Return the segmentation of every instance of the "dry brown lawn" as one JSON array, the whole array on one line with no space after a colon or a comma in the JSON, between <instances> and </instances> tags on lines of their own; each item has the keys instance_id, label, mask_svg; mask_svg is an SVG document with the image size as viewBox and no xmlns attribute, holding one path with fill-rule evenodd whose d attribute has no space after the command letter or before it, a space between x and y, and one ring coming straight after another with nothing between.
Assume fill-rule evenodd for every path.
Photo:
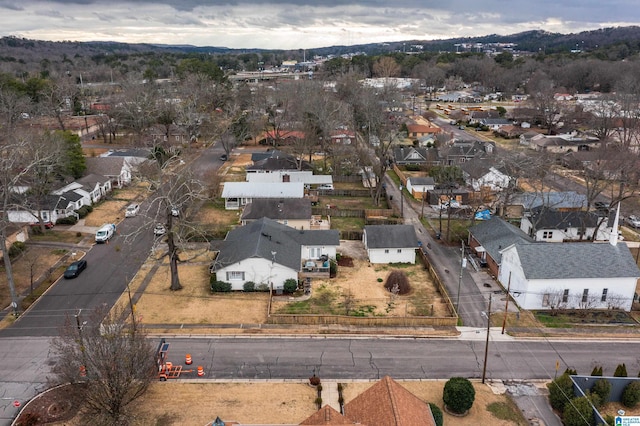
<instances>
[{"instance_id":1,"label":"dry brown lawn","mask_svg":"<svg viewBox=\"0 0 640 426\"><path fill-rule=\"evenodd\" d=\"M12 261L12 268L14 279L15 287L18 294L26 294L30 291L32 276L34 281L43 275L48 273L48 270L66 254L68 250L62 249L53 249L49 247L29 246L28 250L16 260ZM0 306L8 306L11 300L7 282L7 277L3 264L0 268ZM85 254L80 251L76 251L76 260ZM70 257L65 266L72 262ZM57 279L59 276L52 276L51 279Z\"/></svg>"},{"instance_id":2,"label":"dry brown lawn","mask_svg":"<svg viewBox=\"0 0 640 426\"><path fill-rule=\"evenodd\" d=\"M175 292L170 290L170 272L167 258L160 259L150 258L129 285L134 294L155 263L161 262L158 268L135 307L136 313L143 323L152 324L194 324L265 323L268 298L267 293L211 294L209 286L210 275L208 269L211 259L209 252L195 251L181 254L181 259L189 262L179 264L179 276L183 289ZM128 295L122 295L119 304L128 304ZM211 330L202 330L203 333Z\"/></svg>"},{"instance_id":3,"label":"dry brown lawn","mask_svg":"<svg viewBox=\"0 0 640 426\"><path fill-rule=\"evenodd\" d=\"M140 202L145 198L148 193L146 184L142 183L121 189L115 189L110 199L103 201L95 206L92 212L87 215L85 219L85 225L90 226L99 227L106 223L117 223L124 218L124 211L127 205L134 201Z\"/></svg>"},{"instance_id":4,"label":"dry brown lawn","mask_svg":"<svg viewBox=\"0 0 640 426\"><path fill-rule=\"evenodd\" d=\"M240 210L224 210L224 204L220 207L211 203L205 203L199 210L194 219L197 222L206 225L231 225L238 224L240 219Z\"/></svg>"}]
</instances>

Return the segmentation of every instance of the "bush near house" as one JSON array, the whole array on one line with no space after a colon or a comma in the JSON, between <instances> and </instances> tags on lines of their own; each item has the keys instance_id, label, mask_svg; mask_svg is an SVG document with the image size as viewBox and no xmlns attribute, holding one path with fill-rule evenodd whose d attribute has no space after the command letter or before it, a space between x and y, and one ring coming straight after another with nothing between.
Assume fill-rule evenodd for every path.
<instances>
[{"instance_id":1,"label":"bush near house","mask_svg":"<svg viewBox=\"0 0 640 426\"><path fill-rule=\"evenodd\" d=\"M436 426L443 426L444 419L442 410L437 405L433 403L429 403L429 406L431 410Z\"/></svg>"},{"instance_id":2,"label":"bush near house","mask_svg":"<svg viewBox=\"0 0 640 426\"><path fill-rule=\"evenodd\" d=\"M465 414L472 406L475 399L475 389L468 379L460 377L453 377L447 381L444 387L443 394L443 401L448 409L457 414Z\"/></svg>"},{"instance_id":3,"label":"bush near house","mask_svg":"<svg viewBox=\"0 0 640 426\"><path fill-rule=\"evenodd\" d=\"M570 403L566 403L563 413L562 419L565 426L578 426L595 425L591 404L589 399L586 397L579 397L571 399Z\"/></svg>"},{"instance_id":4,"label":"bush near house","mask_svg":"<svg viewBox=\"0 0 640 426\"><path fill-rule=\"evenodd\" d=\"M9 258L13 259L14 258L18 256L23 252L26 250L26 244L20 241L16 241L10 246L9 251Z\"/></svg>"},{"instance_id":5,"label":"bush near house","mask_svg":"<svg viewBox=\"0 0 640 426\"><path fill-rule=\"evenodd\" d=\"M77 223L78 219L74 216L70 216L66 217L57 219L56 224L57 225L74 225Z\"/></svg>"},{"instance_id":6,"label":"bush near house","mask_svg":"<svg viewBox=\"0 0 640 426\"><path fill-rule=\"evenodd\" d=\"M256 290L255 285L256 284L252 281L247 281L243 286L243 291L248 292L253 292Z\"/></svg>"},{"instance_id":7,"label":"bush near house","mask_svg":"<svg viewBox=\"0 0 640 426\"><path fill-rule=\"evenodd\" d=\"M231 292L232 288L232 287L231 283L226 282L222 281L212 281L211 284L211 291L214 292Z\"/></svg>"},{"instance_id":8,"label":"bush near house","mask_svg":"<svg viewBox=\"0 0 640 426\"><path fill-rule=\"evenodd\" d=\"M633 382L626 386L621 397L621 401L623 405L630 408L634 408L640 401L640 382Z\"/></svg>"},{"instance_id":9,"label":"bush near house","mask_svg":"<svg viewBox=\"0 0 640 426\"><path fill-rule=\"evenodd\" d=\"M291 279L287 279L284 283L284 292L287 293L293 293L297 290L298 286L298 284L297 280L290 278Z\"/></svg>"},{"instance_id":10,"label":"bush near house","mask_svg":"<svg viewBox=\"0 0 640 426\"><path fill-rule=\"evenodd\" d=\"M593 400L595 407L600 407L608 401L612 388L612 384L606 379L598 379L595 383L591 390L591 393L598 396L598 401ZM598 402L598 404L595 403Z\"/></svg>"},{"instance_id":11,"label":"bush near house","mask_svg":"<svg viewBox=\"0 0 640 426\"><path fill-rule=\"evenodd\" d=\"M574 397L573 384L569 374L566 372L547 385L549 392L549 399L551 406L559 412L563 412L566 404Z\"/></svg>"}]
</instances>

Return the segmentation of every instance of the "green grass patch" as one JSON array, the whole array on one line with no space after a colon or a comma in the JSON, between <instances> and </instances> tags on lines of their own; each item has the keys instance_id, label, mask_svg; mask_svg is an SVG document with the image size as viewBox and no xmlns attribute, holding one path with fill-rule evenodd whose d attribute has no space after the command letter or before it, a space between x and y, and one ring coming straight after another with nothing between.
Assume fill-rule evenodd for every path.
<instances>
[{"instance_id":1,"label":"green grass patch","mask_svg":"<svg viewBox=\"0 0 640 426\"><path fill-rule=\"evenodd\" d=\"M364 218L350 217L331 217L331 229L336 229L342 231L362 231L365 225L365 221Z\"/></svg>"},{"instance_id":2,"label":"green grass patch","mask_svg":"<svg viewBox=\"0 0 640 426\"><path fill-rule=\"evenodd\" d=\"M545 326L551 328L569 328L574 326L583 324L587 325L632 325L637 324L632 317L625 312L621 311L605 310L561 310L556 312L544 311L534 311L535 318Z\"/></svg>"},{"instance_id":3,"label":"green grass patch","mask_svg":"<svg viewBox=\"0 0 640 426\"><path fill-rule=\"evenodd\" d=\"M528 424L526 420L522 415L520 411L516 405L509 398L505 401L501 402L495 402L488 404L486 408L492 415L501 420L509 421L517 425L526 425Z\"/></svg>"},{"instance_id":4,"label":"green grass patch","mask_svg":"<svg viewBox=\"0 0 640 426\"><path fill-rule=\"evenodd\" d=\"M80 234L79 236L77 232L69 231L47 230L42 234L34 234L30 235L29 239L33 241L60 242L77 244L83 239L86 234Z\"/></svg>"}]
</instances>

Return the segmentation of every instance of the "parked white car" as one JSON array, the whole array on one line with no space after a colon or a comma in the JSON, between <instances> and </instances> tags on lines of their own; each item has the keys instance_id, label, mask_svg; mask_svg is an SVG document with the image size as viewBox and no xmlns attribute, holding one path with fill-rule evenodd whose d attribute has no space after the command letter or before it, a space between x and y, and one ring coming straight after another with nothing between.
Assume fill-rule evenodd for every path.
<instances>
[{"instance_id":1,"label":"parked white car","mask_svg":"<svg viewBox=\"0 0 640 426\"><path fill-rule=\"evenodd\" d=\"M155 236L161 236L165 234L166 233L166 229L164 225L159 223L157 224L156 224L153 231Z\"/></svg>"},{"instance_id":2,"label":"parked white car","mask_svg":"<svg viewBox=\"0 0 640 426\"><path fill-rule=\"evenodd\" d=\"M625 223L629 226L635 228L640 228L640 217L633 215L631 215L625 218Z\"/></svg>"},{"instance_id":3,"label":"parked white car","mask_svg":"<svg viewBox=\"0 0 640 426\"><path fill-rule=\"evenodd\" d=\"M128 206L127 207L125 211L125 217L134 217L138 214L140 207L138 204L132 204Z\"/></svg>"}]
</instances>

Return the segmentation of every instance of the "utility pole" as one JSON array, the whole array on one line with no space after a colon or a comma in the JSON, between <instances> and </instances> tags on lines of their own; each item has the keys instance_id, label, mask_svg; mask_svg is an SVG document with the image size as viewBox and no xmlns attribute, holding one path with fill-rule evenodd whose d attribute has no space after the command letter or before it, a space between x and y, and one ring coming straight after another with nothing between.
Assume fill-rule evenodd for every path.
<instances>
[{"instance_id":1,"label":"utility pole","mask_svg":"<svg viewBox=\"0 0 640 426\"><path fill-rule=\"evenodd\" d=\"M490 320L491 310L492 294L490 293L487 316L487 327L484 359L482 377L482 384L485 383L487 363L488 351L489 340L490 334Z\"/></svg>"},{"instance_id":2,"label":"utility pole","mask_svg":"<svg viewBox=\"0 0 640 426\"><path fill-rule=\"evenodd\" d=\"M508 311L508 307L510 295L511 271L510 270L509 276L508 283L506 300L505 307L505 311L501 334L504 334L506 325Z\"/></svg>"},{"instance_id":3,"label":"utility pole","mask_svg":"<svg viewBox=\"0 0 640 426\"><path fill-rule=\"evenodd\" d=\"M461 285L463 274L463 270L466 266L466 259L464 255L464 240L461 240L461 250L460 269L458 285L455 308L456 306L456 312L459 317L459 301L460 295Z\"/></svg>"},{"instance_id":4,"label":"utility pole","mask_svg":"<svg viewBox=\"0 0 640 426\"><path fill-rule=\"evenodd\" d=\"M403 218L404 217L403 212L403 191L402 193L403 188L402 183L399 187L400 192L401 210L401 218Z\"/></svg>"}]
</instances>

